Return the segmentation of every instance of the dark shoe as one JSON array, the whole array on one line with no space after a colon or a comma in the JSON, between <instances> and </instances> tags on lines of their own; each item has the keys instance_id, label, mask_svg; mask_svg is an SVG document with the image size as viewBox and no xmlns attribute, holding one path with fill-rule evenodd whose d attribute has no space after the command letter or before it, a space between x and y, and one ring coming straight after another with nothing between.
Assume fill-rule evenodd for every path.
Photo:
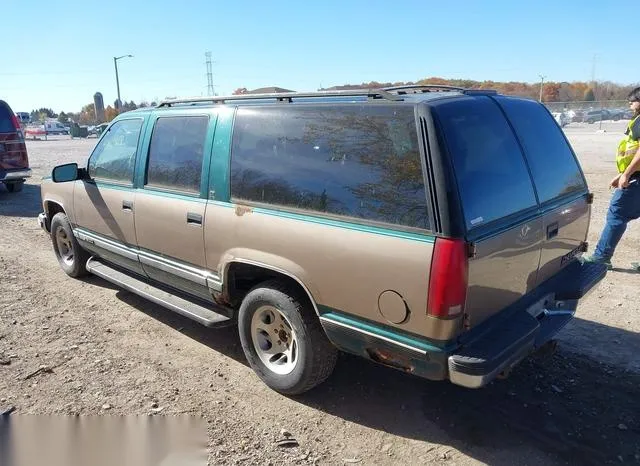
<instances>
[{"instance_id":1,"label":"dark shoe","mask_svg":"<svg viewBox=\"0 0 640 466\"><path fill-rule=\"evenodd\" d=\"M637 271L635 272L640 272L640 262L632 262L631 265L632 270Z\"/></svg>"},{"instance_id":2,"label":"dark shoe","mask_svg":"<svg viewBox=\"0 0 640 466\"><path fill-rule=\"evenodd\" d=\"M604 264L607 266L607 270L612 270L613 266L610 260L606 260L590 255L588 256L582 256L578 259L582 265L587 264L595 263Z\"/></svg>"}]
</instances>

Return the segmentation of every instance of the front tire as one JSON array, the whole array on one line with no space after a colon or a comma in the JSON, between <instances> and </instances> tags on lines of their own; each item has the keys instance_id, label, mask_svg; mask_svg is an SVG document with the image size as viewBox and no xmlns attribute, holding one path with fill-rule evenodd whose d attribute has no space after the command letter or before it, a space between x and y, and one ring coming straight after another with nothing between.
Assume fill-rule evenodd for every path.
<instances>
[{"instance_id":1,"label":"front tire","mask_svg":"<svg viewBox=\"0 0 640 466\"><path fill-rule=\"evenodd\" d=\"M74 235L66 214L60 212L53 216L51 223L51 236L54 252L59 263L64 272L71 277L76 278L88 275L86 268L86 263L90 256L87 251L82 248L77 241Z\"/></svg>"},{"instance_id":2,"label":"front tire","mask_svg":"<svg viewBox=\"0 0 640 466\"><path fill-rule=\"evenodd\" d=\"M274 280L263 283L252 289L243 299L238 316L239 335L245 355L251 367L265 384L277 392L288 395L297 395L308 391L321 383L329 377L335 367L338 351L329 341L311 305L305 295L296 289Z\"/></svg>"}]
</instances>

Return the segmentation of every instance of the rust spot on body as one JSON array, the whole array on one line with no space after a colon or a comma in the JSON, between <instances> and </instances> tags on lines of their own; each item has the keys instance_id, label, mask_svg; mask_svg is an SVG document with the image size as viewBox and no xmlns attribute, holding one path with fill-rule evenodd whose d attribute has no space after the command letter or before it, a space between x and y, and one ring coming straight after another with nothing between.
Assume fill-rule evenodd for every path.
<instances>
[{"instance_id":1,"label":"rust spot on body","mask_svg":"<svg viewBox=\"0 0 640 466\"><path fill-rule=\"evenodd\" d=\"M254 210L251 207L247 206L238 205L235 209L235 212L237 216L242 216L246 213L250 213Z\"/></svg>"}]
</instances>

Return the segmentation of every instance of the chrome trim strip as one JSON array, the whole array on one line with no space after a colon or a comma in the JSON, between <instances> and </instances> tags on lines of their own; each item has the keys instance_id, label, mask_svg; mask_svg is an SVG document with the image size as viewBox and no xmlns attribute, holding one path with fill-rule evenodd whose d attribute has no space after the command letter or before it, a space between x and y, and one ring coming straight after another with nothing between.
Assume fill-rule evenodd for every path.
<instances>
[{"instance_id":1,"label":"chrome trim strip","mask_svg":"<svg viewBox=\"0 0 640 466\"><path fill-rule=\"evenodd\" d=\"M222 291L223 283L219 276L207 270L200 269L183 264L149 252L122 245L81 228L74 229L74 234L77 238L87 241L84 237L92 239L87 242L99 242L98 246L114 253L120 254L132 260L138 260L143 264L159 269L208 288L214 291ZM112 249L101 245L106 244L112 247Z\"/></svg>"},{"instance_id":2,"label":"chrome trim strip","mask_svg":"<svg viewBox=\"0 0 640 466\"><path fill-rule=\"evenodd\" d=\"M329 322L336 325L367 335L404 348L418 353L422 355L426 355L428 353L426 351L391 339L383 336L378 335L368 331L360 329L356 327L322 316L321 315L319 320Z\"/></svg>"},{"instance_id":3,"label":"chrome trim strip","mask_svg":"<svg viewBox=\"0 0 640 466\"><path fill-rule=\"evenodd\" d=\"M174 265L168 261L164 260L159 260L141 252L139 254L139 259L141 263L172 274L184 279L191 281L203 286L207 286L206 277L202 274L193 272L185 267L179 267Z\"/></svg>"},{"instance_id":4,"label":"chrome trim strip","mask_svg":"<svg viewBox=\"0 0 640 466\"><path fill-rule=\"evenodd\" d=\"M139 261L138 255L135 251L128 247L117 243L113 241L104 239L77 229L73 231L73 232L77 239L87 242L112 253L121 255L130 260L135 261Z\"/></svg>"}]
</instances>

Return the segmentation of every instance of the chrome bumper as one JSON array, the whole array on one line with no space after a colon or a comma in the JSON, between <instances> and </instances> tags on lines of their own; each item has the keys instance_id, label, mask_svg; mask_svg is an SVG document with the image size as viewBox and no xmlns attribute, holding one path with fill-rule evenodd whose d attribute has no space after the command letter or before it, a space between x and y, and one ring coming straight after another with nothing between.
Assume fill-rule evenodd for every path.
<instances>
[{"instance_id":1,"label":"chrome bumper","mask_svg":"<svg viewBox=\"0 0 640 466\"><path fill-rule=\"evenodd\" d=\"M43 212L38 215L38 223L41 228L46 232L49 233L50 231L50 227L49 222L45 213Z\"/></svg>"},{"instance_id":2,"label":"chrome bumper","mask_svg":"<svg viewBox=\"0 0 640 466\"><path fill-rule=\"evenodd\" d=\"M0 171L0 182L16 181L20 181L25 179L31 177L31 169L23 169L19 170L9 171L4 172Z\"/></svg>"}]
</instances>

